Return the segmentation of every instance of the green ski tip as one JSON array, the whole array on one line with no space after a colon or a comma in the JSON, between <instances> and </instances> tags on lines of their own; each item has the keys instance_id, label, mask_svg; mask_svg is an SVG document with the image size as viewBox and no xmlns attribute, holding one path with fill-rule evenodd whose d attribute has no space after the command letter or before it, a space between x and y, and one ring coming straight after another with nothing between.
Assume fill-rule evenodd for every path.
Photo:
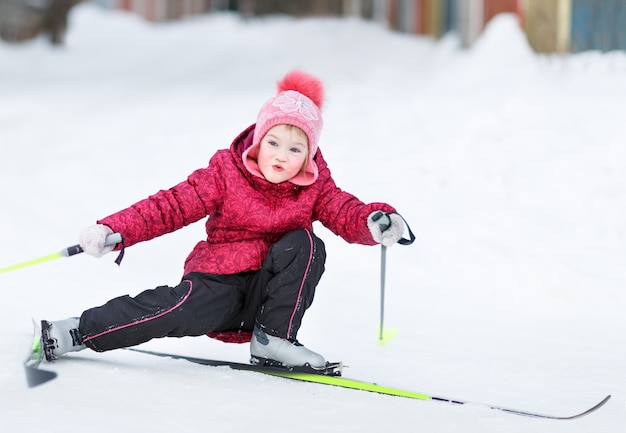
<instances>
[{"instance_id":1,"label":"green ski tip","mask_svg":"<svg viewBox=\"0 0 626 433\"><path fill-rule=\"evenodd\" d=\"M41 338L39 335L35 335L32 342L31 349L30 359L36 361L41 361L43 357L43 353L41 345Z\"/></svg>"}]
</instances>

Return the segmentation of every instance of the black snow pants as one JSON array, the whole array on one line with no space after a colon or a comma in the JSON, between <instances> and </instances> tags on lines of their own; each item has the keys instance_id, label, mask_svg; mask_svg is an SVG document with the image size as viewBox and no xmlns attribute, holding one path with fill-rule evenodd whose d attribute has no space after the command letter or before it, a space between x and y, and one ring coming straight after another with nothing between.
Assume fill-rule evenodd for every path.
<instances>
[{"instance_id":1,"label":"black snow pants","mask_svg":"<svg viewBox=\"0 0 626 433\"><path fill-rule=\"evenodd\" d=\"M98 352L137 345L154 338L169 337L197 336L216 331L252 330L255 325L260 327L268 334L289 339L295 339L305 311L313 301L315 289L323 273L326 256L324 242L308 230L297 230L287 234L272 246L260 270L229 275L194 273L187 274L176 287L162 286L142 292L135 297L123 296L110 300L104 305L87 310L81 315L79 329L86 346Z\"/></svg>"}]
</instances>

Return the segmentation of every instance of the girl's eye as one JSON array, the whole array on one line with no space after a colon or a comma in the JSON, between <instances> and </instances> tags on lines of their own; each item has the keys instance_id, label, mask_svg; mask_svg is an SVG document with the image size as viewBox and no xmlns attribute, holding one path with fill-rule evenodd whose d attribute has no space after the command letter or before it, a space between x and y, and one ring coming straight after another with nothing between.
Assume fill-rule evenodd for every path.
<instances>
[{"instance_id":1,"label":"girl's eye","mask_svg":"<svg viewBox=\"0 0 626 433\"><path fill-rule=\"evenodd\" d=\"M290 149L292 151L290 152L297 153L301 153L301 149L296 147L294 147Z\"/></svg>"},{"instance_id":2,"label":"girl's eye","mask_svg":"<svg viewBox=\"0 0 626 433\"><path fill-rule=\"evenodd\" d=\"M277 142L275 141L268 141L268 143L269 145L274 147L277 146Z\"/></svg>"}]
</instances>

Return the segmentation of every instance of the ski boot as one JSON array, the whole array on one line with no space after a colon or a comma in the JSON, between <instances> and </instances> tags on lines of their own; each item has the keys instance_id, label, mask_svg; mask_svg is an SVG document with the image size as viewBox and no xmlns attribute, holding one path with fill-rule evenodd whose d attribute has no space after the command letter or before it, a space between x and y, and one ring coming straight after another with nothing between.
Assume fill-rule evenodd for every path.
<instances>
[{"instance_id":1,"label":"ski boot","mask_svg":"<svg viewBox=\"0 0 626 433\"><path fill-rule=\"evenodd\" d=\"M255 365L261 365L281 367L300 366L309 366L314 369L326 369L326 362L324 357L308 349L297 341L293 341L269 335L262 331L259 327L255 326L250 346L251 358L251 363Z\"/></svg>"},{"instance_id":2,"label":"ski boot","mask_svg":"<svg viewBox=\"0 0 626 433\"><path fill-rule=\"evenodd\" d=\"M41 342L39 350L40 359L44 359L49 362L57 360L59 356L69 352L78 351L87 347L83 344L78 326L79 324L79 318L69 318L64 320L51 322L46 320L41 320Z\"/></svg>"}]
</instances>

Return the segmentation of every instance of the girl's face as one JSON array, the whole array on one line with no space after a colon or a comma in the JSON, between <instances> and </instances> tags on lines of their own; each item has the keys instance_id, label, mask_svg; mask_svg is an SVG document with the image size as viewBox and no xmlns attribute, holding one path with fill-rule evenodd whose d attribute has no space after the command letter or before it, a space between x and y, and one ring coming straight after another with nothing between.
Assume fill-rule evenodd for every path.
<instances>
[{"instance_id":1,"label":"girl's face","mask_svg":"<svg viewBox=\"0 0 626 433\"><path fill-rule=\"evenodd\" d=\"M303 131L296 127L282 124L271 128L261 140L257 160L258 166L265 179L272 183L277 184L289 180L299 173L303 168L308 156L308 140Z\"/></svg>"}]
</instances>

